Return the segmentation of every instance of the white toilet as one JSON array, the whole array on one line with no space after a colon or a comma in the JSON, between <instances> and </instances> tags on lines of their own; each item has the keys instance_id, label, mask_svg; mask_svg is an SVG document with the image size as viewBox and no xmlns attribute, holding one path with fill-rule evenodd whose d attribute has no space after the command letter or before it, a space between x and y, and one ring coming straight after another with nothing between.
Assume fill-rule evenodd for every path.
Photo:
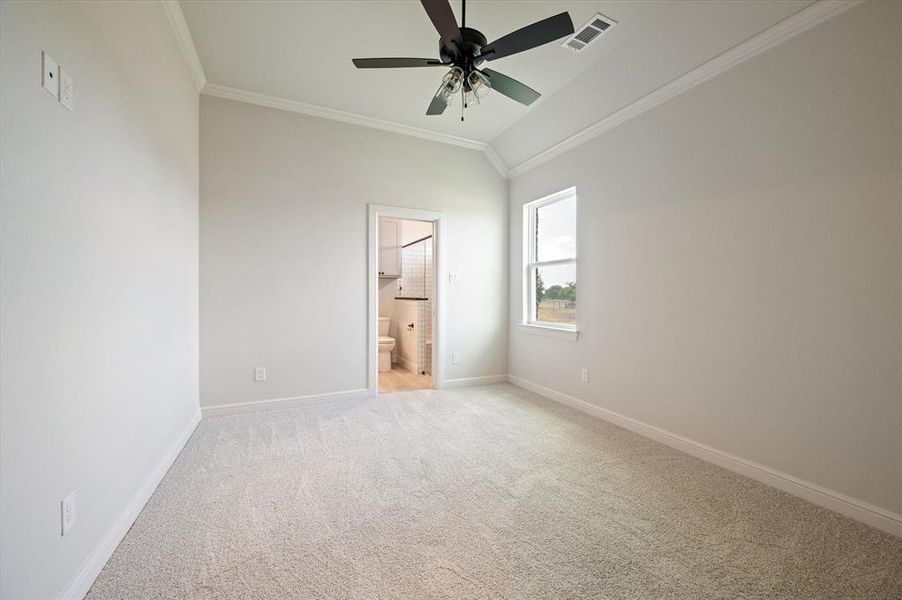
<instances>
[{"instance_id":1,"label":"white toilet","mask_svg":"<svg viewBox=\"0 0 902 600\"><path fill-rule=\"evenodd\" d=\"M395 346L395 339L388 335L390 326L391 319L387 317L379 317L378 322L378 371L383 372L390 371L392 363L391 358L391 354Z\"/></svg>"}]
</instances>

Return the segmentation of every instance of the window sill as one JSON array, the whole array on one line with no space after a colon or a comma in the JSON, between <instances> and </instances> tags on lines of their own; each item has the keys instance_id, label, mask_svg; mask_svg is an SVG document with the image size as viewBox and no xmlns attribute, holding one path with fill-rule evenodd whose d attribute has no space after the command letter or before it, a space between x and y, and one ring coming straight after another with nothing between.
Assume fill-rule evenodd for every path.
<instances>
[{"instance_id":1,"label":"window sill","mask_svg":"<svg viewBox=\"0 0 902 600\"><path fill-rule=\"evenodd\" d=\"M558 327L528 323L520 323L520 328L524 333L572 341L577 341L579 332L576 328L568 328Z\"/></svg>"}]
</instances>

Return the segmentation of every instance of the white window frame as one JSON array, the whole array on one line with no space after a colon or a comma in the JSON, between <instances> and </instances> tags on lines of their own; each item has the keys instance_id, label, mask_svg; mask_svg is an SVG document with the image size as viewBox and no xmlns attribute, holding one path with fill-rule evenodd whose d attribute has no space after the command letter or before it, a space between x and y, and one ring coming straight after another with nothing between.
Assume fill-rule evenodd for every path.
<instances>
[{"instance_id":1,"label":"white window frame","mask_svg":"<svg viewBox=\"0 0 902 600\"><path fill-rule=\"evenodd\" d=\"M535 274L540 267L571 264L575 266L577 261L576 247L572 258L543 261L538 261L536 255L536 217L537 209L572 197L577 202L577 220L579 209L576 187L572 187L523 205L523 260L522 313L521 328L527 333L567 339L575 341L578 337L578 329L576 324L555 323L532 320L532 315L536 315L535 286ZM578 317L578 307L574 317ZM576 230L573 234L576 241Z\"/></svg>"}]
</instances>

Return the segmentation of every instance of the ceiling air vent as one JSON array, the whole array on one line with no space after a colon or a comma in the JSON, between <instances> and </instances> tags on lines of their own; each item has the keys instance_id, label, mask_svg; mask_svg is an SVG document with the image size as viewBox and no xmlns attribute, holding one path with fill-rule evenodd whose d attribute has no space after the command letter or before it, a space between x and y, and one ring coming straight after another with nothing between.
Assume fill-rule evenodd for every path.
<instances>
[{"instance_id":1,"label":"ceiling air vent","mask_svg":"<svg viewBox=\"0 0 902 600\"><path fill-rule=\"evenodd\" d=\"M612 27L617 24L614 20L600 14L596 14L584 25L573 34L564 40L562 46L577 52L581 52L591 43Z\"/></svg>"}]
</instances>

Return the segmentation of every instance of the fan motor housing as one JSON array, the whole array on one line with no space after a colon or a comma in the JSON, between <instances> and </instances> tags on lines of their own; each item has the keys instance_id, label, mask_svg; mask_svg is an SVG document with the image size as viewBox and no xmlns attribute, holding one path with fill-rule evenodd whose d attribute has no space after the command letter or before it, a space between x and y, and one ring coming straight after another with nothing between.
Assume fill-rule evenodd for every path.
<instances>
[{"instance_id":1,"label":"fan motor housing","mask_svg":"<svg viewBox=\"0 0 902 600\"><path fill-rule=\"evenodd\" d=\"M475 66L483 62L483 58L479 57L481 50L487 43L487 39L480 31L466 27L460 27L461 34L463 41L463 48L459 49L454 45L450 46L445 45L441 38L439 41L439 54L443 62L450 62L462 67L467 71L466 65Z\"/></svg>"}]
</instances>

